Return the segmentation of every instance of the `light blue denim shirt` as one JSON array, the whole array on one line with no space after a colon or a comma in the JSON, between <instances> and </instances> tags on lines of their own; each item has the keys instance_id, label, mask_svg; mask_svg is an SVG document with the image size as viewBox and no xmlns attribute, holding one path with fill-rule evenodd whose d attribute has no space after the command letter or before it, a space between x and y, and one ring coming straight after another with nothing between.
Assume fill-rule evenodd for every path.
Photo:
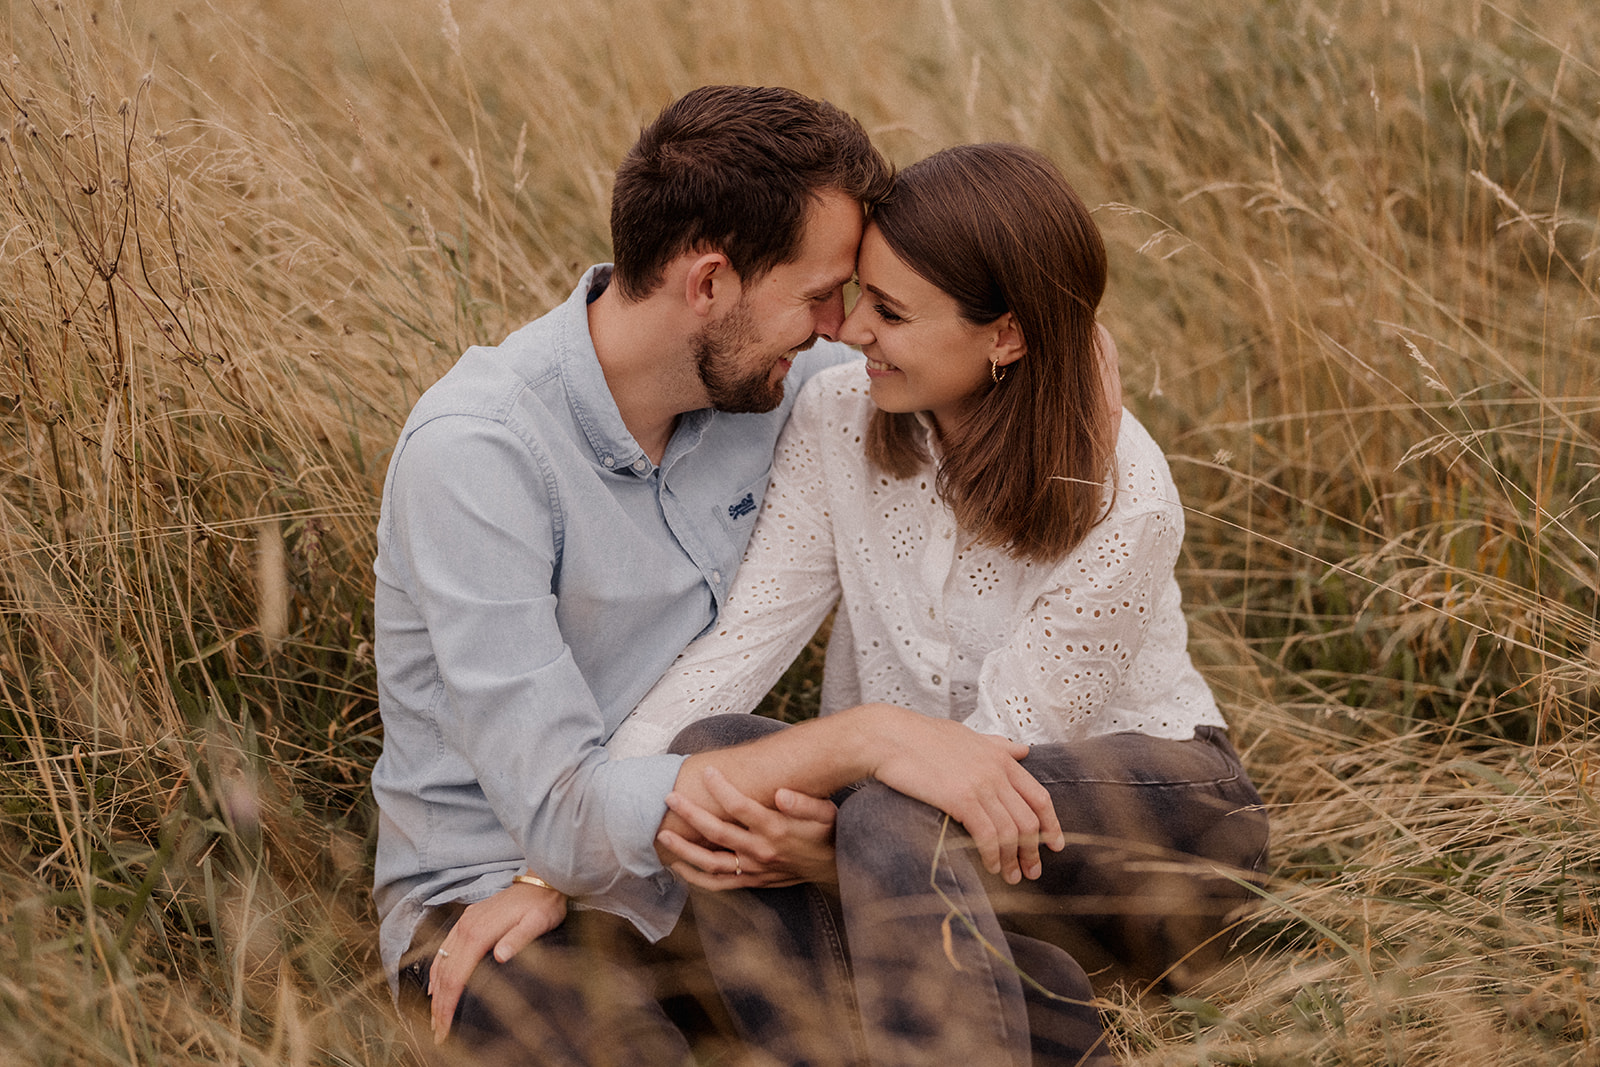
<instances>
[{"instance_id":1,"label":"light blue denim shirt","mask_svg":"<svg viewBox=\"0 0 1600 1067\"><path fill-rule=\"evenodd\" d=\"M782 406L767 415L732 415L704 410L682 416L658 468L626 430L603 377L587 328L586 297L601 267L591 268L566 302L493 347L473 347L417 402L394 450L384 487L376 564L376 654L384 743L372 780L380 815L374 895L382 920L379 947L391 980L427 906L488 898L526 866L579 903L625 916L653 941L670 931L683 905L684 890L659 862L652 843L682 758L609 759L603 743L688 642L714 622L746 544L767 484L775 440L808 373L855 354L821 341L792 368Z\"/></svg>"}]
</instances>

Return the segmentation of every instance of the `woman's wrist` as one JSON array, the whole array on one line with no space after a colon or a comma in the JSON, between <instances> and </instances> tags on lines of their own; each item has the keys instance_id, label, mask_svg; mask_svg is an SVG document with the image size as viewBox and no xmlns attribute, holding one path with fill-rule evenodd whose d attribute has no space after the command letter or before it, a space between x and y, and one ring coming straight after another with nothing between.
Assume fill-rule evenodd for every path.
<instances>
[{"instance_id":1,"label":"woman's wrist","mask_svg":"<svg viewBox=\"0 0 1600 1067\"><path fill-rule=\"evenodd\" d=\"M869 703L855 706L841 713L850 716L851 750L859 755L863 762L861 778L877 776L880 768L904 742L903 717L917 714L899 706L883 703Z\"/></svg>"}]
</instances>

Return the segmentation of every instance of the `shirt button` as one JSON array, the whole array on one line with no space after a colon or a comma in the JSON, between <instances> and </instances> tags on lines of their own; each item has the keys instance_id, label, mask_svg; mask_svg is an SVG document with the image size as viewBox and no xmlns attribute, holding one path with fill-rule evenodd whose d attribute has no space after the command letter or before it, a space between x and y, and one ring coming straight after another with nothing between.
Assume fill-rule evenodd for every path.
<instances>
[{"instance_id":1,"label":"shirt button","mask_svg":"<svg viewBox=\"0 0 1600 1067\"><path fill-rule=\"evenodd\" d=\"M931 620L936 620L937 617L936 610L932 605L928 609L928 615Z\"/></svg>"},{"instance_id":2,"label":"shirt button","mask_svg":"<svg viewBox=\"0 0 1600 1067\"><path fill-rule=\"evenodd\" d=\"M647 468L649 464L647 459L641 457L634 462L633 469L638 472L643 473Z\"/></svg>"},{"instance_id":3,"label":"shirt button","mask_svg":"<svg viewBox=\"0 0 1600 1067\"><path fill-rule=\"evenodd\" d=\"M614 457L610 455L607 455L602 458L602 464L607 468L613 468L615 465L615 461Z\"/></svg>"},{"instance_id":4,"label":"shirt button","mask_svg":"<svg viewBox=\"0 0 1600 1067\"><path fill-rule=\"evenodd\" d=\"M934 674L931 679L932 683L936 685L942 684L942 677L938 674Z\"/></svg>"},{"instance_id":5,"label":"shirt button","mask_svg":"<svg viewBox=\"0 0 1600 1067\"><path fill-rule=\"evenodd\" d=\"M722 582L722 576L719 570L717 571L713 571L712 578L714 583L720 585Z\"/></svg>"}]
</instances>

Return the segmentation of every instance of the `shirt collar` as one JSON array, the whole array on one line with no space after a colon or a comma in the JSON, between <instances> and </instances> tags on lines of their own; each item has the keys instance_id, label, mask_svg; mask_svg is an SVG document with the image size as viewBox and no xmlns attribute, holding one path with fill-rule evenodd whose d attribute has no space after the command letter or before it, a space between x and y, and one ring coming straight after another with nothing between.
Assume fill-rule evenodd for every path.
<instances>
[{"instance_id":1,"label":"shirt collar","mask_svg":"<svg viewBox=\"0 0 1600 1067\"><path fill-rule=\"evenodd\" d=\"M612 267L601 263L587 270L562 308L561 341L562 350L561 371L571 409L599 465L605 469L642 475L650 473L654 466L624 424L605 379L588 328L587 305L610 281Z\"/></svg>"},{"instance_id":2,"label":"shirt collar","mask_svg":"<svg viewBox=\"0 0 1600 1067\"><path fill-rule=\"evenodd\" d=\"M936 467L942 462L942 449L935 421L930 413L924 410L920 410L914 413L916 420L923 431L923 440L928 453Z\"/></svg>"}]
</instances>

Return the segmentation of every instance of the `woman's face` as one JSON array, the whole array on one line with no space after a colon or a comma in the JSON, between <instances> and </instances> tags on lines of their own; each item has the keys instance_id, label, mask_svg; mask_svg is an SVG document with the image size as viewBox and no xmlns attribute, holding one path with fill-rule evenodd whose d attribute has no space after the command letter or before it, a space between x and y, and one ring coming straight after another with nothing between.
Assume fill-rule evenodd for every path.
<instances>
[{"instance_id":1,"label":"woman's face","mask_svg":"<svg viewBox=\"0 0 1600 1067\"><path fill-rule=\"evenodd\" d=\"M998 358L1002 367L1020 355L1020 344L1009 314L986 326L975 326L961 317L954 299L914 271L895 255L875 225L867 226L856 261L860 295L838 335L840 341L860 347L867 359L871 398L880 409L891 412L929 411L943 435L959 421L970 401L992 385L991 360Z\"/></svg>"}]
</instances>

